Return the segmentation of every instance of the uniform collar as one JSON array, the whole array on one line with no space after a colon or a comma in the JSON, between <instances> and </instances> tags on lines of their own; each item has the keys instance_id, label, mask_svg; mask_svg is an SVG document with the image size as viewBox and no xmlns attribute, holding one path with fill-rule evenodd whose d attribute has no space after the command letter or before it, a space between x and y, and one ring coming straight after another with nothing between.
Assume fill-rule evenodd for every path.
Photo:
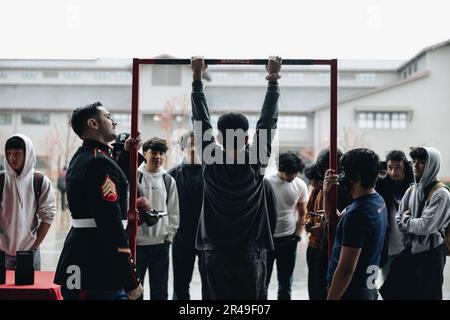
<instances>
[{"instance_id":1,"label":"uniform collar","mask_svg":"<svg viewBox=\"0 0 450 320\"><path fill-rule=\"evenodd\" d=\"M112 150L109 146L102 143L100 141L88 139L84 139L86 140L83 140L83 145L84 147L88 147L96 149L98 149L103 152L109 155L110 157L112 154Z\"/></svg>"}]
</instances>

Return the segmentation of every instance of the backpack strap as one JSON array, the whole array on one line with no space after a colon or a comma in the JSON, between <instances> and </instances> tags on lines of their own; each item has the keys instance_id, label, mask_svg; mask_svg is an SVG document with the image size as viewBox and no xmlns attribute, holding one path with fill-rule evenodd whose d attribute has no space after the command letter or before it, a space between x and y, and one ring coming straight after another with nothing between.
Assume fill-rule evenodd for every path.
<instances>
[{"instance_id":1,"label":"backpack strap","mask_svg":"<svg viewBox=\"0 0 450 320\"><path fill-rule=\"evenodd\" d=\"M5 181L5 172L4 170L0 172L0 204L1 204L3 196L3 193Z\"/></svg>"},{"instance_id":2,"label":"backpack strap","mask_svg":"<svg viewBox=\"0 0 450 320\"><path fill-rule=\"evenodd\" d=\"M431 189L428 195L427 199L429 202L431 198L435 191L436 191L441 188L445 188L450 191L448 187L443 183L439 181L431 188Z\"/></svg>"},{"instance_id":3,"label":"backpack strap","mask_svg":"<svg viewBox=\"0 0 450 320\"><path fill-rule=\"evenodd\" d=\"M40 195L41 195L43 182L44 178L44 174L38 171L35 171L33 177L33 186L36 202L36 208L38 207ZM2 202L3 198L3 193L5 182L5 171L1 171L0 174L0 203Z\"/></svg>"},{"instance_id":4,"label":"backpack strap","mask_svg":"<svg viewBox=\"0 0 450 320\"><path fill-rule=\"evenodd\" d=\"M172 179L170 175L166 173L167 174L163 174L163 178L166 191L166 206L167 206L169 199L170 190L172 181ZM141 184L142 182L143 177L143 173L139 171L138 172L138 183Z\"/></svg>"},{"instance_id":5,"label":"backpack strap","mask_svg":"<svg viewBox=\"0 0 450 320\"><path fill-rule=\"evenodd\" d=\"M423 202L422 211L425 201L431 202L430 201L433 195L438 189L443 188L449 189L445 184L439 181L436 181L429 190L428 194L427 192L427 197ZM444 240L445 245L446 243L446 237L448 230L439 230L440 233ZM434 248L434 239L432 235L430 243L430 250Z\"/></svg>"},{"instance_id":6,"label":"backpack strap","mask_svg":"<svg viewBox=\"0 0 450 320\"><path fill-rule=\"evenodd\" d=\"M436 187L439 183L438 181L434 181L429 186L428 185L424 191L425 197L419 204L419 206L417 216L419 219L422 215L423 210L425 207L425 203L431 199L433 192L438 188Z\"/></svg>"},{"instance_id":7,"label":"backpack strap","mask_svg":"<svg viewBox=\"0 0 450 320\"><path fill-rule=\"evenodd\" d=\"M167 174L163 174L163 178L166 191L166 207L168 204L169 198L171 185L172 181L172 179L171 175Z\"/></svg>"},{"instance_id":8,"label":"backpack strap","mask_svg":"<svg viewBox=\"0 0 450 320\"><path fill-rule=\"evenodd\" d=\"M40 196L42 191L42 187L44 178L44 174L38 171L35 171L33 177L33 187L35 195L36 203L38 204Z\"/></svg>"}]
</instances>

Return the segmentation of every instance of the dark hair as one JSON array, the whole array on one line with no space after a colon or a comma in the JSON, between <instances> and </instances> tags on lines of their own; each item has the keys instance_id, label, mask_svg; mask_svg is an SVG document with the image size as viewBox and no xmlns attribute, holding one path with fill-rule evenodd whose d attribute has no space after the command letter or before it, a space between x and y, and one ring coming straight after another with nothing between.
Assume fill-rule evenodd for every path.
<instances>
[{"instance_id":1,"label":"dark hair","mask_svg":"<svg viewBox=\"0 0 450 320\"><path fill-rule=\"evenodd\" d=\"M387 161L380 161L380 172L383 171L387 171Z\"/></svg>"},{"instance_id":2,"label":"dark hair","mask_svg":"<svg viewBox=\"0 0 450 320\"><path fill-rule=\"evenodd\" d=\"M386 156L386 164L387 166L387 161L402 161L404 166L405 181L409 182L413 180L413 171L411 163L407 158L405 153L403 151L397 150L391 150Z\"/></svg>"},{"instance_id":3,"label":"dark hair","mask_svg":"<svg viewBox=\"0 0 450 320\"><path fill-rule=\"evenodd\" d=\"M235 131L239 129L243 130L244 134L248 131L249 127L249 123L247 118L241 113L232 112L228 112L220 116L218 120L217 125L219 133L219 141L225 149L227 145L226 138L226 133L227 129L231 129ZM235 136L234 141L234 147L237 148L238 144L237 138Z\"/></svg>"},{"instance_id":4,"label":"dark hair","mask_svg":"<svg viewBox=\"0 0 450 320\"><path fill-rule=\"evenodd\" d=\"M343 169L345 176L351 181L355 182L359 180L361 181L361 186L366 189L373 188L375 185L379 172L380 164L380 160L378 155L372 150L364 148L358 148L349 151L341 157L340 161L340 165Z\"/></svg>"},{"instance_id":5,"label":"dark hair","mask_svg":"<svg viewBox=\"0 0 450 320\"><path fill-rule=\"evenodd\" d=\"M403 161L404 164L408 161L406 157L405 153L399 150L391 150L386 156L386 162L389 161Z\"/></svg>"},{"instance_id":6,"label":"dark hair","mask_svg":"<svg viewBox=\"0 0 450 320\"><path fill-rule=\"evenodd\" d=\"M26 146L25 141L21 138L17 136L13 136L6 141L5 146L5 150L16 149L23 149L24 151L26 150Z\"/></svg>"},{"instance_id":7,"label":"dark hair","mask_svg":"<svg viewBox=\"0 0 450 320\"><path fill-rule=\"evenodd\" d=\"M329 167L329 150L328 148L320 151L317 157L316 163L316 167L318 175L323 179L325 177L325 173L326 171ZM341 150L339 148L337 151L337 155L338 163L340 158L341 158L343 154Z\"/></svg>"},{"instance_id":8,"label":"dark hair","mask_svg":"<svg viewBox=\"0 0 450 320\"><path fill-rule=\"evenodd\" d=\"M193 131L187 131L180 137L179 142L182 151L183 150L186 148L188 140L191 139L191 142L193 138L194 140L194 135Z\"/></svg>"},{"instance_id":9,"label":"dark hair","mask_svg":"<svg viewBox=\"0 0 450 320\"><path fill-rule=\"evenodd\" d=\"M298 155L297 153L291 151L287 151L287 152L282 153L279 155L278 162L278 169L280 172L291 173L302 173L305 166L304 162L302 160Z\"/></svg>"},{"instance_id":10,"label":"dark hair","mask_svg":"<svg viewBox=\"0 0 450 320\"><path fill-rule=\"evenodd\" d=\"M73 130L77 135L81 138L84 133L88 127L87 122L89 118L97 117L99 113L98 107L103 105L99 102L94 102L94 103L84 106L78 108L73 111L71 117L70 123Z\"/></svg>"},{"instance_id":11,"label":"dark hair","mask_svg":"<svg viewBox=\"0 0 450 320\"><path fill-rule=\"evenodd\" d=\"M410 150L410 154L409 152L410 157L414 160L419 160L426 161L428 158L428 154L425 148L421 147L411 147Z\"/></svg>"},{"instance_id":12,"label":"dark hair","mask_svg":"<svg viewBox=\"0 0 450 320\"><path fill-rule=\"evenodd\" d=\"M150 149L151 150L157 152L155 151L159 151L165 153L166 153L168 149L169 149L167 145L167 141L163 139L156 137L154 137L144 143L142 148L144 153Z\"/></svg>"},{"instance_id":13,"label":"dark hair","mask_svg":"<svg viewBox=\"0 0 450 320\"><path fill-rule=\"evenodd\" d=\"M319 181L323 179L324 178L320 177L317 171L315 164L311 164L307 166L306 167L304 173L307 179L310 180L314 180Z\"/></svg>"}]
</instances>

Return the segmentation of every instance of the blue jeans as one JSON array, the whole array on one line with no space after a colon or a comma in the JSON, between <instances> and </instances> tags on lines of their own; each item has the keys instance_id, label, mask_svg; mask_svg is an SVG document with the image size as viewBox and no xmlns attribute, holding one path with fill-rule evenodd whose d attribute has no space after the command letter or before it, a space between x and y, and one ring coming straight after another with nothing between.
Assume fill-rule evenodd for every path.
<instances>
[{"instance_id":1,"label":"blue jeans","mask_svg":"<svg viewBox=\"0 0 450 320\"><path fill-rule=\"evenodd\" d=\"M284 237L274 238L275 251L269 251L267 255L267 288L269 285L271 276L275 260L276 260L278 284L278 300L291 300L291 288L293 280L293 273L296 259L297 241L293 235Z\"/></svg>"},{"instance_id":2,"label":"blue jeans","mask_svg":"<svg viewBox=\"0 0 450 320\"><path fill-rule=\"evenodd\" d=\"M124 290L112 291L91 291L77 290L75 289L71 290L61 286L61 292L64 300L129 300Z\"/></svg>"},{"instance_id":3,"label":"blue jeans","mask_svg":"<svg viewBox=\"0 0 450 320\"><path fill-rule=\"evenodd\" d=\"M5 254L5 266L7 270L14 270L16 267L16 256L12 256ZM34 270L36 271L40 271L41 267L40 249L39 248L33 252L33 262Z\"/></svg>"},{"instance_id":4,"label":"blue jeans","mask_svg":"<svg viewBox=\"0 0 450 320\"><path fill-rule=\"evenodd\" d=\"M149 270L150 298L152 300L168 300L168 282L169 260L169 253L170 243L162 243L162 244L143 246L137 246L136 253L136 263L137 275L143 285L146 271Z\"/></svg>"}]
</instances>

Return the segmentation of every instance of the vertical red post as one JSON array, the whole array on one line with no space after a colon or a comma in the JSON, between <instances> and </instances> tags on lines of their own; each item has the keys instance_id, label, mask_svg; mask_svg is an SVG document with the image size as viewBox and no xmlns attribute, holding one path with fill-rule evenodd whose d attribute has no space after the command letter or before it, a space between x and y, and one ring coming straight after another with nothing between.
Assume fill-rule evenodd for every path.
<instances>
[{"instance_id":1,"label":"vertical red post","mask_svg":"<svg viewBox=\"0 0 450 320\"><path fill-rule=\"evenodd\" d=\"M138 225L138 216L136 198L137 200L137 154L138 150L135 148L130 148L129 189L128 225L127 230L129 244L134 263L136 263L136 237ZM134 58L133 61L132 86L132 103L131 126L131 137L136 138L138 134L139 101L139 72L140 66L139 59Z\"/></svg>"},{"instance_id":2,"label":"vertical red post","mask_svg":"<svg viewBox=\"0 0 450 320\"><path fill-rule=\"evenodd\" d=\"M337 102L338 84L337 59L332 59L330 66L330 147L329 168L334 169L337 173L337 161L338 163L337 154ZM335 235L335 228L338 222L338 218L336 213L337 205L337 188L335 185L330 192L330 213L328 231L328 257L330 257Z\"/></svg>"}]
</instances>

